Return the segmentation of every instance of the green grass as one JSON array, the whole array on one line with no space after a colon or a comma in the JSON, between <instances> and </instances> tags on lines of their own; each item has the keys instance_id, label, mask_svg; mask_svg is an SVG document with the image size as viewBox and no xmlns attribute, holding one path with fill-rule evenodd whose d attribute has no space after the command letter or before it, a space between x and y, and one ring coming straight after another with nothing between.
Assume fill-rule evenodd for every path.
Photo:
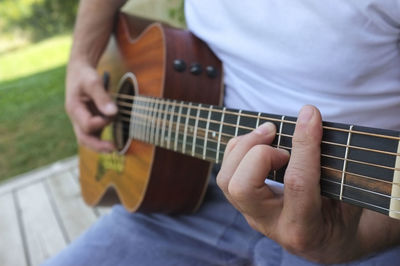
<instances>
[{"instance_id":1,"label":"green grass","mask_svg":"<svg viewBox=\"0 0 400 266\"><path fill-rule=\"evenodd\" d=\"M21 49L0 55L0 82L7 80L14 79L53 68L66 63L71 45L71 38L68 36L57 36L35 44L23 47Z\"/></svg>"},{"instance_id":2,"label":"green grass","mask_svg":"<svg viewBox=\"0 0 400 266\"><path fill-rule=\"evenodd\" d=\"M66 63L71 42L70 37L62 36L49 39L40 43L34 44L12 52L0 55L0 181L35 168L72 155L76 153L76 144L71 125L64 111L64 84Z\"/></svg>"}]
</instances>

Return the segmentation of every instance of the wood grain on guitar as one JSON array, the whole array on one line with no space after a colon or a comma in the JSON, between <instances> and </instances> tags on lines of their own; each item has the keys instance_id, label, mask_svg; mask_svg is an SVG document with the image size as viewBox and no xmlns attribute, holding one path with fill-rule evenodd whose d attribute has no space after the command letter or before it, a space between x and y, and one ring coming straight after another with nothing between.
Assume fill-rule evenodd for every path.
<instances>
[{"instance_id":1,"label":"wood grain on guitar","mask_svg":"<svg viewBox=\"0 0 400 266\"><path fill-rule=\"evenodd\" d=\"M127 73L132 73L136 79L136 90L140 95L171 99L200 102L217 105L221 103L222 93L221 64L204 43L187 31L175 29L159 23L151 23L145 20L121 14L116 25L115 31L106 50L99 63L98 70L99 74L109 73L109 93L118 93L121 78ZM129 211L158 212L192 212L199 206L207 184L211 163L206 161L177 153L139 141L132 140L129 146L124 154L103 155L92 151L80 146L80 161L81 183L83 197L88 204L92 205L99 204L111 198L115 199L115 191L123 204ZM218 76L210 78L204 70L199 74L190 73L190 66L195 63L205 68L212 65L219 72ZM174 63L177 59L185 62L187 66L186 71L178 71L174 69ZM103 132L103 137L114 138L115 132L112 126Z\"/></svg>"},{"instance_id":2,"label":"wood grain on guitar","mask_svg":"<svg viewBox=\"0 0 400 266\"><path fill-rule=\"evenodd\" d=\"M129 211L182 213L195 211L200 204L206 189L211 164L221 162L228 141L231 137L248 133L266 121L274 122L278 130L273 146L291 150L291 142L296 122L294 117L229 109L220 106L222 99L222 65L205 44L187 31L171 28L159 23L151 23L121 14L109 46L101 59L98 69L100 74L109 73L109 91L119 106L119 115L112 125L104 130L102 137L114 141L120 152L112 154L99 154L80 146L80 164L82 195L89 205L99 204L106 199L119 199ZM321 146L321 194L325 196L379 212L394 218L400 218L400 132L323 121L323 138ZM283 183L284 169L270 173L268 178Z\"/></svg>"}]
</instances>

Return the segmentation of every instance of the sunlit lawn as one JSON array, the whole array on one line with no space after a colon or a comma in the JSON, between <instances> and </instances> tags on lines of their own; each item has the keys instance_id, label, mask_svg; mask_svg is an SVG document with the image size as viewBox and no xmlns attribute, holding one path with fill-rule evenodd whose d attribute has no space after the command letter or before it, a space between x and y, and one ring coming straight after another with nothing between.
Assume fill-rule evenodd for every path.
<instances>
[{"instance_id":1,"label":"sunlit lawn","mask_svg":"<svg viewBox=\"0 0 400 266\"><path fill-rule=\"evenodd\" d=\"M76 153L76 145L71 126L64 110L64 89L65 67L71 42L69 35L49 39L39 43L30 45L15 51L0 54L0 181L35 168L72 155Z\"/></svg>"}]
</instances>

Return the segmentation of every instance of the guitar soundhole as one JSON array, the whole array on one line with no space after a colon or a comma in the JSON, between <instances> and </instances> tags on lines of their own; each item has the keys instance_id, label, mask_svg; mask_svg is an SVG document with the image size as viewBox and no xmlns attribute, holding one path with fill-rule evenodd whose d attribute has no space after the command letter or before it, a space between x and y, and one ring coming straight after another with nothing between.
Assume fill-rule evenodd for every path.
<instances>
[{"instance_id":1,"label":"guitar soundhole","mask_svg":"<svg viewBox=\"0 0 400 266\"><path fill-rule=\"evenodd\" d=\"M116 121L113 125L114 137L114 142L117 149L120 153L125 153L129 147L131 140L129 134L132 107L133 105L133 97L137 88L136 84L137 84L135 76L131 73L126 73L121 79L118 86L118 95L116 101L119 111L118 116Z\"/></svg>"}]
</instances>

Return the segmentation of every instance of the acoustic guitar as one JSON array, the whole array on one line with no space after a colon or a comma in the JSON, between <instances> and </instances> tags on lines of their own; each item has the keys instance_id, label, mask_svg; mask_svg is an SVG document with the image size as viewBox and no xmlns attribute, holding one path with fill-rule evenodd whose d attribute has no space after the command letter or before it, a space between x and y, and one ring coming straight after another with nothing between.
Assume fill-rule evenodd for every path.
<instances>
[{"instance_id":1,"label":"acoustic guitar","mask_svg":"<svg viewBox=\"0 0 400 266\"><path fill-rule=\"evenodd\" d=\"M204 43L189 32L123 14L120 14L108 46L99 63L98 70L104 79L104 85L119 107L119 113L114 122L102 131L102 138L114 141L118 151L111 154L97 153L85 147L80 146L80 182L84 200L91 206L118 200L130 211L178 213L193 212L199 207L205 193L212 164L221 162L227 143L230 138L249 132L268 120L276 125L277 135L272 145L290 151L292 137L296 122L295 117L231 109L221 106L223 91L221 63ZM321 146L321 195L373 210L400 219L400 133L394 131L328 122L323 122L323 138ZM283 183L284 169L271 172L267 178Z\"/></svg>"}]
</instances>

